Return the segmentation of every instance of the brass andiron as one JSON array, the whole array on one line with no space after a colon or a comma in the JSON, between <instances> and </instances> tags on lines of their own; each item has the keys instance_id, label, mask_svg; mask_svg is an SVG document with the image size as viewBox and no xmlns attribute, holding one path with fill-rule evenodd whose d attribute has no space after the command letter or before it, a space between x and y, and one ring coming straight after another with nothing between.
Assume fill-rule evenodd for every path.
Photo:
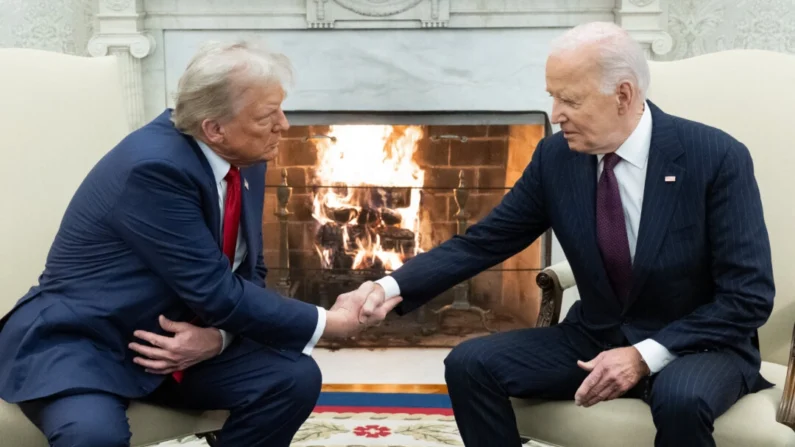
<instances>
[{"instance_id":1,"label":"brass andiron","mask_svg":"<svg viewBox=\"0 0 795 447\"><path fill-rule=\"evenodd\" d=\"M468 279L458 284L453 287L454 301L433 312L438 315L439 325L441 328L442 319L445 313L454 310L473 312L480 315L481 321L484 328L490 332L497 332L488 326L486 316L490 311L471 304L469 300L470 284ZM454 191L454 197L458 210L455 216L457 220L457 235L463 235L466 231L470 214L465 209L469 196L469 191L466 187L464 179L464 174L463 170L459 172L459 185Z\"/></svg>"},{"instance_id":2,"label":"brass andiron","mask_svg":"<svg viewBox=\"0 0 795 447\"><path fill-rule=\"evenodd\" d=\"M281 174L282 180L281 184L277 187L277 194L278 206L274 214L278 217L280 229L279 254L279 267L280 265L279 277L276 286L277 291L284 296L291 296L289 271L290 269L288 236L288 218L292 214L287 208L288 203L292 193L292 189L287 182L287 170L283 168Z\"/></svg>"}]
</instances>

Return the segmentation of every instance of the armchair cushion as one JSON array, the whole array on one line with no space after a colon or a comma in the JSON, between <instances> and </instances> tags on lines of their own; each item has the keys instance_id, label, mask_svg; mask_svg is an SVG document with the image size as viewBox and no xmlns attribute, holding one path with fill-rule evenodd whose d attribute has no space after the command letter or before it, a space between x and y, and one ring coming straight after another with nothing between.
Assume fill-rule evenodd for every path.
<instances>
[{"instance_id":1,"label":"armchair cushion","mask_svg":"<svg viewBox=\"0 0 795 447\"><path fill-rule=\"evenodd\" d=\"M547 401L514 399L513 404L520 433L527 437L564 446L613 447L647 445L653 445L656 431L648 404L636 399L621 399L600 403L590 408L577 407L572 401ZM775 447L784 446L795 446L795 431L786 426L776 422L776 413L782 394L787 368L775 363L763 362L761 370L763 375L777 386L744 397L715 422L714 436L718 447L744 447L754 445Z\"/></svg>"},{"instance_id":2,"label":"armchair cushion","mask_svg":"<svg viewBox=\"0 0 795 447\"><path fill-rule=\"evenodd\" d=\"M139 446L150 445L161 442L198 433L205 433L220 430L228 414L226 411L192 412L174 410L154 405L138 402L132 402L127 412L131 427L133 446ZM26 418L17 405L10 404L0 400L0 447L45 447L49 444L39 430Z\"/></svg>"}]
</instances>

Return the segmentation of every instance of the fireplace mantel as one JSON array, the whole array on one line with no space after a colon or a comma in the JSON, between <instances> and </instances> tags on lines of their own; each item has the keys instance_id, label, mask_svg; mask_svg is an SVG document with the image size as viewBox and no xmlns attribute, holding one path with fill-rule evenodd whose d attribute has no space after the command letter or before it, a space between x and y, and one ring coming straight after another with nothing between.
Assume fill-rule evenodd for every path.
<instances>
[{"instance_id":1,"label":"fireplace mantel","mask_svg":"<svg viewBox=\"0 0 795 447\"><path fill-rule=\"evenodd\" d=\"M99 0L96 33L89 45L89 52L95 56L114 54L121 59L131 128L139 127L169 105L171 93L166 85L166 36L179 32L208 32L225 30L240 33L295 30L324 31L332 34L355 30L389 30L396 34L412 30L471 30L475 32L489 30L535 30L539 31L562 30L590 21L613 21L623 26L645 47L650 58L662 56L671 51L672 39L665 29L665 0L570 0L563 2L556 0ZM544 51L535 56L543 61Z\"/></svg>"},{"instance_id":2,"label":"fireplace mantel","mask_svg":"<svg viewBox=\"0 0 795 447\"><path fill-rule=\"evenodd\" d=\"M657 52L665 54L669 39L661 28L662 0L572 0L563 2L555 0L267 0L200 1L194 0L146 0L145 7L147 29L305 29L309 28L336 29L375 29L446 28L486 28L569 27L588 21L616 21L637 33L640 40L649 43L659 40Z\"/></svg>"}]
</instances>

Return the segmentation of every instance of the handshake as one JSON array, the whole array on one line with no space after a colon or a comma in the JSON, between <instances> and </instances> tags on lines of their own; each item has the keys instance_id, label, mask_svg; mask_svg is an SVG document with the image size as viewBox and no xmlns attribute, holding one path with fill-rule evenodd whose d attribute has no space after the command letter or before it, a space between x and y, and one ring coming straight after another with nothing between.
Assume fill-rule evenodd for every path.
<instances>
[{"instance_id":1,"label":"handshake","mask_svg":"<svg viewBox=\"0 0 795 447\"><path fill-rule=\"evenodd\" d=\"M367 281L356 290L339 295L334 305L326 313L326 324L323 336L331 338L347 338L383 321L387 314L403 300L400 296L386 299L385 292L382 286L371 281Z\"/></svg>"}]
</instances>

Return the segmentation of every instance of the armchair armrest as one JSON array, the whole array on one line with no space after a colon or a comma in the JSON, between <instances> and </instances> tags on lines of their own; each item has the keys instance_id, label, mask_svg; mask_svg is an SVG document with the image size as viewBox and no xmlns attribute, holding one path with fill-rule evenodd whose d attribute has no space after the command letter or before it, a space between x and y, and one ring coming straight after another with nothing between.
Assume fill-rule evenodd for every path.
<instances>
[{"instance_id":1,"label":"armchair armrest","mask_svg":"<svg viewBox=\"0 0 795 447\"><path fill-rule=\"evenodd\" d=\"M795 429L795 328L794 328L792 337L790 355L785 383L783 392L776 418L777 422L788 426Z\"/></svg>"},{"instance_id":2,"label":"armchair armrest","mask_svg":"<svg viewBox=\"0 0 795 447\"><path fill-rule=\"evenodd\" d=\"M536 327L548 327L558 323L562 304L563 291L576 285L573 273L568 263L564 261L546 268L537 275L536 281L538 285L542 290L542 299L536 324Z\"/></svg>"}]
</instances>

